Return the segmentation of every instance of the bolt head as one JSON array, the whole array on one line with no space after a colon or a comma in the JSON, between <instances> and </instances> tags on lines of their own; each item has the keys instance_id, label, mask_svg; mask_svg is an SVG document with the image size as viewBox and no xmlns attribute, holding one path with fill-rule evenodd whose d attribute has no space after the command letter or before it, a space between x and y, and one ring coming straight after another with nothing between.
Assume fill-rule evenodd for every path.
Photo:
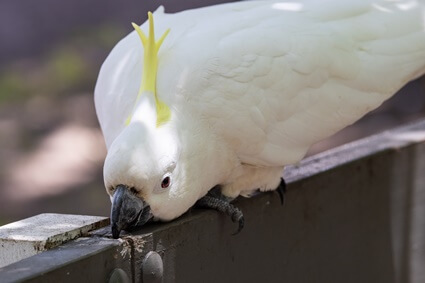
<instances>
[{"instance_id":1,"label":"bolt head","mask_svg":"<svg viewBox=\"0 0 425 283\"><path fill-rule=\"evenodd\" d=\"M153 251L152 251L147 254L143 260L142 265L142 274L143 282L146 283L160 283L162 282L163 274L163 262L161 257L157 252Z\"/></svg>"},{"instance_id":2,"label":"bolt head","mask_svg":"<svg viewBox=\"0 0 425 283\"><path fill-rule=\"evenodd\" d=\"M124 270L120 269L121 268L117 268L115 269L114 269L109 279L108 283L130 283L130 279Z\"/></svg>"}]
</instances>

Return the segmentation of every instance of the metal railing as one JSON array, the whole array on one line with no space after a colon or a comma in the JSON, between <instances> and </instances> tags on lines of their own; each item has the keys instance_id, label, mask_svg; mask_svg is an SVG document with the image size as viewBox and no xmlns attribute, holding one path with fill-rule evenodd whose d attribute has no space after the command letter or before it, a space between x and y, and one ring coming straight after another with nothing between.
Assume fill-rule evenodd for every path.
<instances>
[{"instance_id":1,"label":"metal railing","mask_svg":"<svg viewBox=\"0 0 425 283\"><path fill-rule=\"evenodd\" d=\"M193 210L171 223L153 224L118 240L110 239L108 227L93 231L89 237L83 237L0 269L0 282L223 282L425 282L425 129L425 120L417 123L354 142L306 159L300 165L287 168L284 173L288 186L286 206L282 207L277 194L271 193L260 194L250 199L238 199L237 204L245 213L245 227L239 235L231 236L236 227L228 218L210 210Z\"/></svg>"}]
</instances>

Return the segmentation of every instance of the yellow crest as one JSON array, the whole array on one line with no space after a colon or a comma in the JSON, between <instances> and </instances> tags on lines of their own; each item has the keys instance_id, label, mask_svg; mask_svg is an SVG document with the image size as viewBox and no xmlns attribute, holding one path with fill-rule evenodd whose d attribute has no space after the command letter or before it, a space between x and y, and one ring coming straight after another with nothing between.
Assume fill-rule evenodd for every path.
<instances>
[{"instance_id":1,"label":"yellow crest","mask_svg":"<svg viewBox=\"0 0 425 283\"><path fill-rule=\"evenodd\" d=\"M141 84L136 101L136 105L143 92L150 92L154 94L155 98L157 117L157 127L169 121L171 114L170 108L163 102L159 98L156 91L156 84L158 61L158 53L159 49L170 30L168 29L161 37L158 41L155 41L153 16L151 12L148 12L149 30L149 36L147 37L136 23L132 23L133 26L140 38L144 49L144 60L142 78ZM126 121L126 126L130 123L132 115L130 115Z\"/></svg>"}]
</instances>

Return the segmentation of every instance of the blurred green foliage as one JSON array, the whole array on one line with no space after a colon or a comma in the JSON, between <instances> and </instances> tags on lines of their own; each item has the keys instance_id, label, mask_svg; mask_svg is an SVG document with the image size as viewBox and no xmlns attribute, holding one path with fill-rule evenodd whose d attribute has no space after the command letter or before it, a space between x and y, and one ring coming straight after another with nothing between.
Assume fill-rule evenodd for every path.
<instances>
[{"instance_id":1,"label":"blurred green foliage","mask_svg":"<svg viewBox=\"0 0 425 283\"><path fill-rule=\"evenodd\" d=\"M76 31L66 37L60 42L52 46L52 48L40 56L13 62L6 66L2 66L0 73L0 104L12 102L19 103L33 96L47 96L52 99L84 91L92 92L100 66L106 56L117 41L124 36L124 31L114 26L108 25L99 27Z\"/></svg>"},{"instance_id":2,"label":"blurred green foliage","mask_svg":"<svg viewBox=\"0 0 425 283\"><path fill-rule=\"evenodd\" d=\"M46 92L53 93L60 93L77 88L82 85L85 85L86 79L90 76L88 62L83 59L81 54L78 53L71 49L63 48L52 54L47 63L47 77L51 78L45 81Z\"/></svg>"},{"instance_id":3,"label":"blurred green foliage","mask_svg":"<svg viewBox=\"0 0 425 283\"><path fill-rule=\"evenodd\" d=\"M29 93L27 86L23 77L18 72L11 70L13 71L5 72L0 75L0 103L16 99L18 97L22 98Z\"/></svg>"}]
</instances>

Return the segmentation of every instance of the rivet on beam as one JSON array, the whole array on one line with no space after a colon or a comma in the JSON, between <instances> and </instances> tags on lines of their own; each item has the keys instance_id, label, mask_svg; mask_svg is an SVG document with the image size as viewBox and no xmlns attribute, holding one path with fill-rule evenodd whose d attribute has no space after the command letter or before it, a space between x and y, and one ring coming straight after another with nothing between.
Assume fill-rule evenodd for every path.
<instances>
[{"instance_id":1,"label":"rivet on beam","mask_svg":"<svg viewBox=\"0 0 425 283\"><path fill-rule=\"evenodd\" d=\"M156 252L152 251L147 254L143 260L142 265L142 273L143 283L161 283L163 278L163 262L161 256Z\"/></svg>"},{"instance_id":2,"label":"rivet on beam","mask_svg":"<svg viewBox=\"0 0 425 283\"><path fill-rule=\"evenodd\" d=\"M117 269L114 269L109 279L108 283L129 283L131 282L129 277L128 276L125 271L119 268L115 268Z\"/></svg>"}]
</instances>

